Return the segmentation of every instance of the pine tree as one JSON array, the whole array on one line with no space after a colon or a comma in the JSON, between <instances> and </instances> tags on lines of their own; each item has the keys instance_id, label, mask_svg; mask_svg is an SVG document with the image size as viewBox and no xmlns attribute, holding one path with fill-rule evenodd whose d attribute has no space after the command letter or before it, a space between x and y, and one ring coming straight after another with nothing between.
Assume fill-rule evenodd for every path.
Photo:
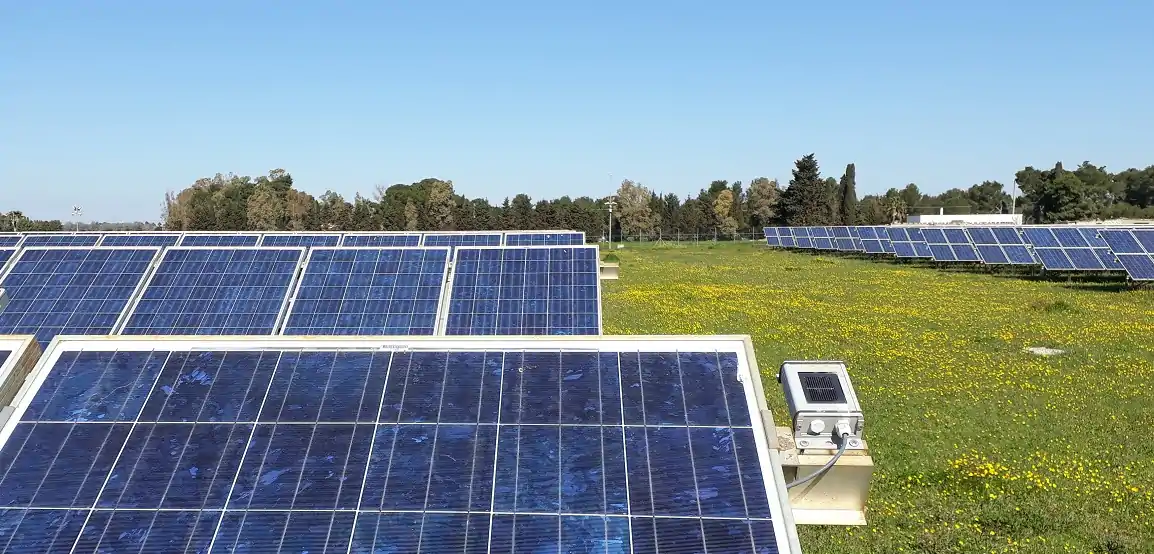
<instances>
[{"instance_id":1,"label":"pine tree","mask_svg":"<svg viewBox=\"0 0 1154 554\"><path fill-rule=\"evenodd\" d=\"M851 163L846 166L846 169L840 183L841 201L840 200L841 218L842 225L857 225L857 219L856 171L855 165Z\"/></svg>"},{"instance_id":2,"label":"pine tree","mask_svg":"<svg viewBox=\"0 0 1154 554\"><path fill-rule=\"evenodd\" d=\"M811 153L796 161L789 187L781 194L780 207L786 224L792 226L804 226L825 225L829 223L829 198L826 184L820 176L820 169L814 154Z\"/></svg>"}]
</instances>

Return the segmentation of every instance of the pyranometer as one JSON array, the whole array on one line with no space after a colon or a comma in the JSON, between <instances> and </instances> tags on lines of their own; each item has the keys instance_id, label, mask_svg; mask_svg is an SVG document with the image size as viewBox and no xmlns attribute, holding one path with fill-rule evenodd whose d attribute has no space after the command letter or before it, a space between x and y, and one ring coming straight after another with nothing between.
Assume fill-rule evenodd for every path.
<instances>
[{"instance_id":1,"label":"pyranometer","mask_svg":"<svg viewBox=\"0 0 1154 554\"><path fill-rule=\"evenodd\" d=\"M861 449L864 421L860 405L851 384L845 364L837 361L785 361L779 370L778 379L782 386L790 413L797 447L801 449L834 449L841 445L844 436L848 449Z\"/></svg>"}]
</instances>

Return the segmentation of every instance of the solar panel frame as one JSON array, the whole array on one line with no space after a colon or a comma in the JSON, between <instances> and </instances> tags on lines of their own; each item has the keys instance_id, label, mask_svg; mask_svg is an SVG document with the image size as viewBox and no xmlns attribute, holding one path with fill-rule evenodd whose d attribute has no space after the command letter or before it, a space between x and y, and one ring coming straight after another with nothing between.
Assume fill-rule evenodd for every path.
<instances>
[{"instance_id":1,"label":"solar panel frame","mask_svg":"<svg viewBox=\"0 0 1154 554\"><path fill-rule=\"evenodd\" d=\"M763 232L767 245L771 247L781 247L781 242L776 227L763 227Z\"/></svg>"},{"instance_id":2,"label":"solar panel frame","mask_svg":"<svg viewBox=\"0 0 1154 554\"><path fill-rule=\"evenodd\" d=\"M435 246L442 246L454 249L461 247L502 247L504 243L504 231L492 232L452 231L454 232L429 232L422 235L420 246L424 247ZM430 245L430 239L435 243ZM488 244L494 241L496 244ZM459 240L459 244L454 242ZM440 245L442 241L446 243Z\"/></svg>"},{"instance_id":3,"label":"solar panel frame","mask_svg":"<svg viewBox=\"0 0 1154 554\"><path fill-rule=\"evenodd\" d=\"M131 335L135 336L160 333L147 333L125 332L130 330L129 325L145 295L154 282L168 256L175 252L196 251L254 251L258 252L281 251L294 251L298 252L295 272L285 287L285 292L280 305L277 317L268 335L274 335L283 324L289 299L294 290L296 281L300 279L302 262L308 249L303 247L289 247L277 248L253 246L188 246L177 246L165 249L153 263L154 266L138 290L134 300L125 309L122 314L120 322L112 334L117 335ZM161 334L184 336L185 333L170 332ZM209 312L205 312L202 316L221 315ZM247 337L258 336L266 336L262 335L234 335ZM222 288L226 285L219 285L215 288ZM187 334L191 336L205 336L194 334ZM142 329L152 329L151 325Z\"/></svg>"},{"instance_id":4,"label":"solar panel frame","mask_svg":"<svg viewBox=\"0 0 1154 554\"><path fill-rule=\"evenodd\" d=\"M828 251L836 249L834 245L833 235L831 227L821 226L811 227L811 234L814 246L818 250Z\"/></svg>"},{"instance_id":5,"label":"solar panel frame","mask_svg":"<svg viewBox=\"0 0 1154 554\"><path fill-rule=\"evenodd\" d=\"M108 492L114 498L118 491L123 499L125 485L133 479L131 475L110 488L115 470L123 463L140 464L145 453L140 446L133 446L133 452L127 451L134 432L146 433L151 438L155 428L163 423L140 413L147 408L147 400L166 388L160 381L169 362L175 356L183 356L185 360L197 354L239 352L275 352L279 355L299 353L332 352L382 353L392 357L403 355L406 351L459 353L514 352L574 353L610 354L682 353L705 352L733 354L736 376L742 390L733 392L735 402L739 398L744 400L743 408L750 416L749 424L730 421L728 429L748 429L748 440L752 440L753 450L745 460L753 463L746 467L740 454L734 454L738 482L744 483L741 494L746 509L744 517L728 517L705 513L698 507L697 515L688 520L694 529L695 540L712 545L711 536L715 539L723 536L724 529L713 528L714 535L705 534L706 524L721 521L733 521L744 522L741 546L748 540L751 548L760 538L767 541L757 543L758 552L773 551L782 554L800 554L801 550L785 484L780 451L770 445L768 438L773 431L758 414L769 411L760 380L755 377L757 364L749 337L696 337L667 336L663 337L557 337L537 338L515 337L409 337L397 342L396 337L366 338L274 337L242 337L248 340L233 340L241 337L167 337L163 338L111 337L95 340L89 338L73 337L53 343L38 362L14 402L12 416L0 424L0 449L8 450L8 442L19 438L14 436L19 426L47 427L54 426L71 429L87 426L73 421L55 421L39 419L35 412L29 412L42 390L50 385L48 377L63 359L74 359L85 353L112 356L122 353L142 353L150 355L142 362L149 365L153 353L165 354L154 374L138 369L132 379L133 389L145 393L140 401L112 412L115 419L95 424L111 428L115 426L114 421L129 428L120 434L109 433L92 446L93 453L79 451L80 459L71 461L71 465L81 468L88 464L87 472L83 472L81 488L85 487L91 477L92 483L82 502L78 502L79 496L74 496L67 507L57 506L50 498L33 506L18 505L11 508L25 510L27 514L46 513L75 516L77 525L70 527L63 538L58 538L59 531L53 534L51 542L60 542L61 549L67 544L77 545L89 534L84 531L94 530L98 536L87 540L114 539L120 529L108 530L108 520L118 509L125 512L126 507L110 504L105 500ZM629 551L635 551L634 541L636 537L647 538L648 532L633 531L634 523L656 531L658 523L676 521L678 516L652 512L637 513L627 510L632 503L626 496L626 509L623 513L605 508L575 510L577 516L587 514L595 518L622 518L627 524L616 529L627 543L621 545ZM202 535L196 535L202 544L214 545L221 534L228 538L226 518L229 513L238 516L267 512L250 504L234 505L226 496L221 508L204 508L207 504L201 502L201 508L211 515ZM355 508L336 506L319 510L296 506L295 500L287 509L297 514L307 511L319 511L334 519L340 513L351 514L352 523L344 522L352 534L359 526L357 521L363 517L371 528L374 522L370 518L380 514L372 503L367 504L363 492L368 485L368 461ZM245 454L225 451L222 446L220 460L240 458L235 472L227 471L222 485L235 490L246 467ZM498 511L496 494L498 478L497 465L500 454L500 443L494 445L493 498L481 503L488 510L476 512L483 518L488 514L491 524ZM250 443L256 436L258 426L275 427L280 420L270 422L259 420L249 424L238 417L229 419L233 427L242 427L236 442L244 442L245 433ZM619 425L614 417L593 425L600 430L611 429L614 435L620 429L623 444L628 426L623 417ZM135 546L146 540L151 543L154 535L164 535L163 530L153 519L144 535L129 537ZM418 508L403 507L398 511L420 515L435 514L426 491L424 503ZM405 425L404 420L394 423L379 412L376 418L360 425L373 424L374 428ZM183 507L172 508L147 506L133 510L145 512L146 517L155 518L165 510L183 510ZM184 451L170 470L165 467L162 476L169 471L174 474L167 481L172 488L172 479L182 472ZM658 475L652 465L638 461L636 466L630 466L626 457L624 470L645 467L649 479ZM510 513L530 519L528 529L532 530L532 507L522 508L514 507ZM543 516L555 518L559 521L568 514L563 504L559 504L557 510L544 512ZM758 489L764 489L764 496L767 506L761 506L761 491L750 492L752 501L746 498L745 488L753 483L758 483ZM756 468L761 477L758 481L743 479L744 467ZM497 418L497 427L504 425L513 429L521 429L526 424L521 421L502 421ZM606 532L595 530L593 535L582 535L577 537L602 543L596 538L606 536ZM185 529L187 536L178 538L191 544L194 531L202 530L198 527ZM659 429L660 423L645 423L638 428L646 430ZM617 385L619 398L624 398L625 380L621 379ZM347 539L351 547L352 536L339 535L341 551ZM435 457L439 438L435 434L430 449ZM261 396L259 411L263 411L270 391ZM285 527L281 532L279 543L282 548L286 547ZM686 429L687 436L694 425L678 426L674 423L673 429ZM557 487L561 488L561 477L567 474L559 466ZM45 471L45 479L56 467L56 459ZM560 533L564 526L554 526L549 529L557 528L557 542L563 542ZM668 501L673 491L660 491L662 499ZM291 521L287 514L283 522L278 522L278 526L289 526ZM369 443L369 455L376 453L377 444ZM315 429L322 427L319 418L309 426ZM432 479L434 462L431 458L428 479ZM70 460L62 459L64 466L60 471L67 471ZM329 534L333 533L334 520L330 519L328 524ZM694 470L695 487L701 473ZM395 455L396 441L390 451L390 459ZM749 510L755 507L760 511L755 517ZM651 499L658 499L650 484ZM702 506L702 499L695 499L694 506ZM280 357L278 357L274 372L280 369ZM167 488L159 498L169 498ZM697 459L697 454L690 450L691 459ZM65 442L58 447L63 450L69 447ZM10 546L20 547L29 545L18 543ZM88 502L91 493L95 493L94 500ZM477 546L485 542L483 534ZM193 457L193 464L203 465ZM108 460L100 460L106 452ZM144 501L152 505L152 497ZM531 543L517 546L538 546ZM262 458L260 472L265 468ZM185 441L186 446L192 442L191 438ZM692 437L687 444L692 449ZM601 448L607 448L603 438ZM419 535L425 535L423 525ZM559 428L570 424L561 422ZM157 543L165 540L158 536ZM637 544L636 549L646 548ZM173 394L166 389L164 394ZM99 377L102 382L106 374ZM240 451L247 453L248 447ZM598 393L602 399L605 393ZM51 449L58 446L47 445Z\"/></svg>"},{"instance_id":6,"label":"solar panel frame","mask_svg":"<svg viewBox=\"0 0 1154 554\"><path fill-rule=\"evenodd\" d=\"M27 376L24 370L31 370L32 366L26 365L29 356L39 356L40 349L35 337L31 335L2 335L0 339L0 409L9 406L18 391L23 385ZM4 423L8 417L0 411L0 424Z\"/></svg>"},{"instance_id":7,"label":"solar panel frame","mask_svg":"<svg viewBox=\"0 0 1154 554\"><path fill-rule=\"evenodd\" d=\"M102 240L102 235L95 233L30 233L25 235L20 247L90 247L95 246Z\"/></svg>"},{"instance_id":8,"label":"solar panel frame","mask_svg":"<svg viewBox=\"0 0 1154 554\"><path fill-rule=\"evenodd\" d=\"M0 233L0 248L18 248L24 240L25 238L24 234L18 233Z\"/></svg>"},{"instance_id":9,"label":"solar panel frame","mask_svg":"<svg viewBox=\"0 0 1154 554\"><path fill-rule=\"evenodd\" d=\"M282 336L304 336L288 333L290 320L301 290L304 285L314 253L318 251L338 251L342 250L369 251L393 250L400 251L444 251L446 257L440 280L441 289L439 293L434 316L434 323L429 335L437 335L442 326L442 318L445 312L444 305L448 298L447 291L450 285L449 280L450 270L452 263L452 251L447 247L324 247L310 248L291 292L276 334ZM397 335L401 336L419 336L417 335ZM383 336L378 333L374 336Z\"/></svg>"},{"instance_id":10,"label":"solar panel frame","mask_svg":"<svg viewBox=\"0 0 1154 554\"><path fill-rule=\"evenodd\" d=\"M181 240L182 233L168 233L146 232L134 233L124 232L122 233L110 233L104 234L98 244L98 246L150 246L165 247L174 246Z\"/></svg>"},{"instance_id":11,"label":"solar panel frame","mask_svg":"<svg viewBox=\"0 0 1154 554\"><path fill-rule=\"evenodd\" d=\"M418 232L345 232L342 237L340 247L385 247L389 248L398 247L420 247L423 239L423 234Z\"/></svg>"},{"instance_id":12,"label":"solar panel frame","mask_svg":"<svg viewBox=\"0 0 1154 554\"><path fill-rule=\"evenodd\" d=\"M534 245L557 246L574 246L586 244L586 235L583 231L563 230L530 230L526 231L504 231L501 246L523 246Z\"/></svg>"},{"instance_id":13,"label":"solar panel frame","mask_svg":"<svg viewBox=\"0 0 1154 554\"><path fill-rule=\"evenodd\" d=\"M457 268L458 257L460 249L479 250L526 249L530 250L571 248L593 250L597 273L595 280L596 295L595 302L597 313L597 335L546 335L550 336L601 336L604 332L603 320L604 314L602 303L602 285L600 275L600 250L597 244L575 246L521 246L517 247L487 246L459 247L453 250L453 260L449 280L446 282L438 335L447 336L477 336L475 335L449 335L448 328L452 307L452 296L458 273ZM520 336L532 336L530 335L516 335ZM529 285L521 285L525 288Z\"/></svg>"},{"instance_id":14,"label":"solar panel frame","mask_svg":"<svg viewBox=\"0 0 1154 554\"><path fill-rule=\"evenodd\" d=\"M778 227L777 230L780 243L783 248L797 248L792 228L788 227Z\"/></svg>"},{"instance_id":15,"label":"solar panel frame","mask_svg":"<svg viewBox=\"0 0 1154 554\"><path fill-rule=\"evenodd\" d=\"M261 239L261 233L241 232L185 232L176 246L181 247L200 247L209 248L218 247L225 248L248 247L257 247Z\"/></svg>"},{"instance_id":16,"label":"solar panel frame","mask_svg":"<svg viewBox=\"0 0 1154 554\"><path fill-rule=\"evenodd\" d=\"M258 246L275 248L292 247L316 248L321 247L336 247L340 245L343 239L343 233L335 232L266 232L261 234ZM282 241L286 244L275 244Z\"/></svg>"},{"instance_id":17,"label":"solar panel frame","mask_svg":"<svg viewBox=\"0 0 1154 554\"><path fill-rule=\"evenodd\" d=\"M1100 234L1102 239L1109 245L1117 260L1132 281L1154 281L1154 229L1138 228L1118 228L1116 229L1103 229Z\"/></svg>"},{"instance_id":18,"label":"solar panel frame","mask_svg":"<svg viewBox=\"0 0 1154 554\"><path fill-rule=\"evenodd\" d=\"M833 239L834 249L844 252L852 252L857 251L853 241L854 236L851 233L850 227L846 226L834 226L827 228Z\"/></svg>"},{"instance_id":19,"label":"solar panel frame","mask_svg":"<svg viewBox=\"0 0 1154 554\"><path fill-rule=\"evenodd\" d=\"M815 249L811 233L811 227L802 227L793 227L793 234L797 248L808 249Z\"/></svg>"},{"instance_id":20,"label":"solar panel frame","mask_svg":"<svg viewBox=\"0 0 1154 554\"><path fill-rule=\"evenodd\" d=\"M0 278L2 278L9 263L15 256L19 249L14 247L12 248L0 248Z\"/></svg>"}]
</instances>

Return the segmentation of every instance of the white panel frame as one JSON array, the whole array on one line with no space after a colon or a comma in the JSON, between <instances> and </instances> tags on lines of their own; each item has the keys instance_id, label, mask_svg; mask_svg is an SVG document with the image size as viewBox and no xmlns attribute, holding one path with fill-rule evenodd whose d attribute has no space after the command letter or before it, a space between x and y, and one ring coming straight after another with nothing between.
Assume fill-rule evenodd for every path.
<instances>
[{"instance_id":1,"label":"white panel frame","mask_svg":"<svg viewBox=\"0 0 1154 554\"><path fill-rule=\"evenodd\" d=\"M62 231L58 232L41 232L23 233L23 239L20 243L21 247L34 248L90 248L98 246L103 239L103 233L86 231L84 232L73 232ZM94 236L98 238L93 245L88 246L68 245L42 245L28 244L28 238L39 236Z\"/></svg>"},{"instance_id":2,"label":"white panel frame","mask_svg":"<svg viewBox=\"0 0 1154 554\"><path fill-rule=\"evenodd\" d=\"M14 411L0 429L0 449L4 445L59 358L65 352L92 351L225 351L229 350L368 351L447 351L599 352L735 352L738 359L738 379L743 384L763 480L769 502L771 523L775 533L778 551L784 554L800 554L801 550L781 466L781 456L774 439L776 432L765 398L750 336L566 336L532 337L521 336L407 337L310 337L242 336L220 337L190 336L152 337L138 336L57 336L47 347L13 401Z\"/></svg>"},{"instance_id":3,"label":"white panel frame","mask_svg":"<svg viewBox=\"0 0 1154 554\"><path fill-rule=\"evenodd\" d=\"M113 232L103 233L100 240L96 246L122 246L120 245L105 245L104 243L110 236L169 236L176 237L176 245L178 245L183 238L184 233L180 232L154 231L141 231L137 232ZM159 248L166 248L169 246L162 246Z\"/></svg>"},{"instance_id":4,"label":"white panel frame","mask_svg":"<svg viewBox=\"0 0 1154 554\"><path fill-rule=\"evenodd\" d=\"M277 231L275 232L263 232L258 240L257 246L268 248L284 248L293 246L266 245L264 242L267 237L274 236L313 236L336 237L338 247L343 241L344 232L312 232L302 231L298 232L292 231ZM313 247L303 246L306 248L323 248L321 247Z\"/></svg>"},{"instance_id":5,"label":"white panel frame","mask_svg":"<svg viewBox=\"0 0 1154 554\"><path fill-rule=\"evenodd\" d=\"M562 234L578 234L581 236L582 244L580 245L588 244L586 235L584 231L568 230L538 230L512 231L506 230L502 240L502 246L509 246L516 247L520 245L508 245L508 239L510 235L539 235ZM571 246L580 246L578 245L568 245Z\"/></svg>"},{"instance_id":6,"label":"white panel frame","mask_svg":"<svg viewBox=\"0 0 1154 554\"><path fill-rule=\"evenodd\" d=\"M256 244L251 246L226 246L223 248L250 248L259 247L263 233L258 232L244 231L187 231L182 233L181 240L173 247L200 248L213 248L217 246L210 246L188 245L183 244L186 238L194 236L255 236L257 240Z\"/></svg>"},{"instance_id":7,"label":"white panel frame","mask_svg":"<svg viewBox=\"0 0 1154 554\"><path fill-rule=\"evenodd\" d=\"M475 235L482 236L499 235L499 245L495 245L485 246L491 248L503 246L505 231L426 231L422 233L420 246L424 247L428 246L431 247L442 246L440 245L426 245L426 241L429 236L458 236ZM449 248L462 248L471 246L457 246Z\"/></svg>"}]
</instances>

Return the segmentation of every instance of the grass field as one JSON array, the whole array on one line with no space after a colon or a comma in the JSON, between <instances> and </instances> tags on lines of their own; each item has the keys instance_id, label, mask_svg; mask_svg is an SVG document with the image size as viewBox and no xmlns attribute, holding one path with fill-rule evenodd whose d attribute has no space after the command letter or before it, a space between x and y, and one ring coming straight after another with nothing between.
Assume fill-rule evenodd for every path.
<instances>
[{"instance_id":1,"label":"grass field","mask_svg":"<svg viewBox=\"0 0 1154 554\"><path fill-rule=\"evenodd\" d=\"M807 553L877 552L1098 552L1116 554L1154 552L1154 290L1127 290L937 269L931 267L784 252L749 243L682 247L630 246L620 251L621 279L603 286L606 334L751 334L770 404L779 423L788 419L774 373L783 359L845 359L866 414L866 434L876 466L865 527L800 527L802 545ZM1028 346L1059 348L1066 354L1043 357L1025 351Z\"/></svg>"}]
</instances>

